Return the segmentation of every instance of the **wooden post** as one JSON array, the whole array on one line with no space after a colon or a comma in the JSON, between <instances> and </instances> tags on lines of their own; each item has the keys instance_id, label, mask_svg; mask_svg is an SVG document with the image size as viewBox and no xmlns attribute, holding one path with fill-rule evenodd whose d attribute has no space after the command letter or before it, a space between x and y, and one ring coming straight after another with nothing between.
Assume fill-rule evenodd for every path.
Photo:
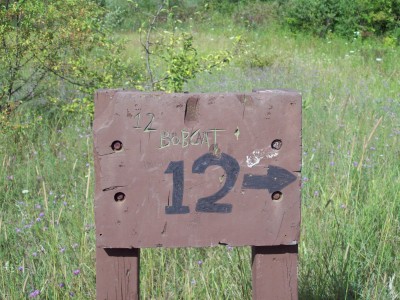
<instances>
[{"instance_id":1,"label":"wooden post","mask_svg":"<svg viewBox=\"0 0 400 300\"><path fill-rule=\"evenodd\" d=\"M139 271L140 249L106 249L98 247L96 250L96 284L97 300L113 300L128 299L130 300L139 299Z\"/></svg>"},{"instance_id":2,"label":"wooden post","mask_svg":"<svg viewBox=\"0 0 400 300\"><path fill-rule=\"evenodd\" d=\"M281 245L283 246L262 246L252 247L252 276L253 298L255 300L263 300L268 299L275 300L280 299L284 300L289 299L298 299L297 266L298 249L297 245L291 246Z\"/></svg>"}]
</instances>

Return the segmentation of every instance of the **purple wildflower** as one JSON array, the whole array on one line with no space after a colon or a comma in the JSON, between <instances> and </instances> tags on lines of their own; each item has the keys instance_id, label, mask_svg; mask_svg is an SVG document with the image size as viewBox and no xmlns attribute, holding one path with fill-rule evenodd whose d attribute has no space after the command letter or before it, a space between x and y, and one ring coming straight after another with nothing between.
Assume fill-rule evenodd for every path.
<instances>
[{"instance_id":1,"label":"purple wildflower","mask_svg":"<svg viewBox=\"0 0 400 300\"><path fill-rule=\"evenodd\" d=\"M199 266L202 266L203 262L204 261L200 260L197 262Z\"/></svg>"},{"instance_id":2,"label":"purple wildflower","mask_svg":"<svg viewBox=\"0 0 400 300\"><path fill-rule=\"evenodd\" d=\"M38 290L36 290L34 291L29 294L29 298L33 298L37 297L40 293L40 291Z\"/></svg>"},{"instance_id":3,"label":"purple wildflower","mask_svg":"<svg viewBox=\"0 0 400 300\"><path fill-rule=\"evenodd\" d=\"M319 195L319 191L314 191L314 197L318 197Z\"/></svg>"},{"instance_id":4,"label":"purple wildflower","mask_svg":"<svg viewBox=\"0 0 400 300\"><path fill-rule=\"evenodd\" d=\"M78 269L77 269L73 271L73 274L76 276L80 274L80 270Z\"/></svg>"},{"instance_id":5,"label":"purple wildflower","mask_svg":"<svg viewBox=\"0 0 400 300\"><path fill-rule=\"evenodd\" d=\"M18 269L19 271L23 271L24 269L24 267L23 266L19 266Z\"/></svg>"},{"instance_id":6,"label":"purple wildflower","mask_svg":"<svg viewBox=\"0 0 400 300\"><path fill-rule=\"evenodd\" d=\"M62 288L66 287L65 286L65 284L63 283L59 283L59 287Z\"/></svg>"}]
</instances>

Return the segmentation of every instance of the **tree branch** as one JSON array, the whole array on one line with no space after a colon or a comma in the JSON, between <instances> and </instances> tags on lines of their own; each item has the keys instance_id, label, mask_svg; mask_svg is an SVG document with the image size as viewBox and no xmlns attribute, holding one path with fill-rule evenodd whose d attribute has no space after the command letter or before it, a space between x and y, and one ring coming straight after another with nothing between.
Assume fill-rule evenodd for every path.
<instances>
[{"instance_id":1,"label":"tree branch","mask_svg":"<svg viewBox=\"0 0 400 300\"><path fill-rule=\"evenodd\" d=\"M76 82L72 80L67 77L64 76L57 72L53 69L50 67L49 67L41 60L36 56L35 57L40 63L42 67L50 73L51 73L56 76L66 81L71 84L83 87L87 87L87 85L77 82Z\"/></svg>"},{"instance_id":2,"label":"tree branch","mask_svg":"<svg viewBox=\"0 0 400 300\"><path fill-rule=\"evenodd\" d=\"M151 43L150 40L152 29L153 29L156 22L166 3L166 0L163 0L160 5L150 24L149 25L146 36L146 40L144 44L140 33L140 42L143 47L145 51L146 63L147 72L150 79L151 87L153 91L155 87L155 84L162 80L159 80L155 81L154 78L151 67L150 56L151 55L150 48Z\"/></svg>"}]
</instances>

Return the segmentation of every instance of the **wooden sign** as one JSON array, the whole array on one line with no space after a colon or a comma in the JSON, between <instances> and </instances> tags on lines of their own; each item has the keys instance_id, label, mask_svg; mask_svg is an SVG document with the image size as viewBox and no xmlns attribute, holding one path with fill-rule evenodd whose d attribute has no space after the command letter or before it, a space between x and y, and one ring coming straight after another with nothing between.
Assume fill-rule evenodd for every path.
<instances>
[{"instance_id":1,"label":"wooden sign","mask_svg":"<svg viewBox=\"0 0 400 300\"><path fill-rule=\"evenodd\" d=\"M301 97L297 92L277 90L267 90L251 93L191 94L144 93L132 91L104 90L97 93L95 101L94 146L96 178L95 199L96 238L98 248L116 248L135 249L149 247L203 247L220 245L242 246L246 245L257 246L297 245L300 231L300 184L301 156Z\"/></svg>"}]
</instances>

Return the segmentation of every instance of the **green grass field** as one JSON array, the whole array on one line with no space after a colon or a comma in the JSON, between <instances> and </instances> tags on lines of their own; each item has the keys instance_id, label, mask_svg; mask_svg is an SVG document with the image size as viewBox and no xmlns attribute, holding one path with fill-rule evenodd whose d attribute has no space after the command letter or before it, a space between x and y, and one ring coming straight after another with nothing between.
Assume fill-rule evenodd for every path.
<instances>
[{"instance_id":1,"label":"green grass field","mask_svg":"<svg viewBox=\"0 0 400 300\"><path fill-rule=\"evenodd\" d=\"M287 88L299 90L303 96L302 229L300 244L299 293L301 299L400 299L400 293L400 55L400 50L358 40L320 39L305 35L295 35L281 29L267 27L248 32L230 25L204 29L200 25L193 33L200 52L205 54L216 49L228 49L233 46L231 37L241 35L246 39L244 52L236 57L228 67L210 74L201 74L186 84L185 90L192 92L247 92L255 88ZM68 299L95 299L95 242L93 208L93 174L91 121L89 117L73 116L59 112L51 118L37 116L25 117L19 121L30 125L0 136L0 299ZM204 249L144 249L141 258L141 299L251 299L250 249L221 247ZM140 59L137 35L127 35L130 40L127 55Z\"/></svg>"}]
</instances>

